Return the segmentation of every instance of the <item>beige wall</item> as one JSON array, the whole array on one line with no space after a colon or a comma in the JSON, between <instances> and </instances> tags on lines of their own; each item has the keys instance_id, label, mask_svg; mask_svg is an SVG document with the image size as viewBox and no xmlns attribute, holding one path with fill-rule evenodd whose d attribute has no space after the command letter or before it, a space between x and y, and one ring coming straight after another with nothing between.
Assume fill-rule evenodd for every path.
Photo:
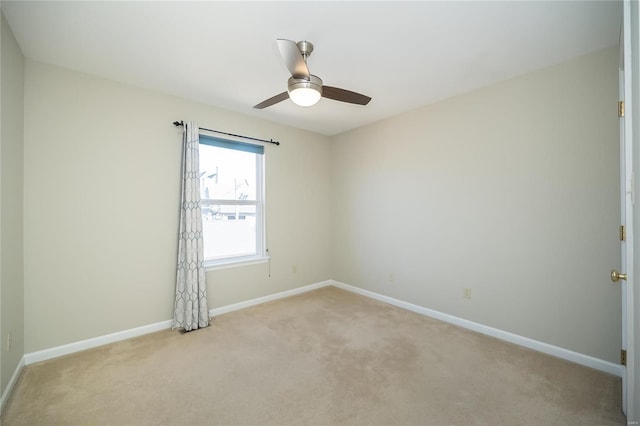
<instances>
[{"instance_id":1,"label":"beige wall","mask_svg":"<svg viewBox=\"0 0 640 426\"><path fill-rule=\"evenodd\" d=\"M1 89L0 184L0 342L1 363L0 376L0 393L4 393L8 383L24 353L24 318L23 243L23 109L24 87L24 57L3 14L1 14ZM12 346L10 350L7 346L7 333L12 335Z\"/></svg>"},{"instance_id":2,"label":"beige wall","mask_svg":"<svg viewBox=\"0 0 640 426\"><path fill-rule=\"evenodd\" d=\"M210 307L222 306L331 278L434 309L617 363L620 342L620 289L607 281L608 270L618 264L618 134L615 106L617 99L617 49L609 49L331 138L276 125L210 107L27 60L25 103L25 315L26 353L169 319L172 313L175 266L178 183L181 130L170 125L175 119L193 119L209 127L281 140L281 147L267 146L267 229L272 260L270 277L267 263L207 273ZM464 287L473 289L470 301L461 296Z\"/></svg>"},{"instance_id":3,"label":"beige wall","mask_svg":"<svg viewBox=\"0 0 640 426\"><path fill-rule=\"evenodd\" d=\"M270 278L268 264L261 264L207 273L210 307L217 307L325 280L330 277L328 205L330 144L328 138L102 79L27 60L25 95L25 214L25 317L26 351L30 352L170 319L173 309L178 213L181 131L170 123L176 120L195 120L205 127L279 140L281 146L266 146L266 173L268 246L272 257Z\"/></svg>"},{"instance_id":4,"label":"beige wall","mask_svg":"<svg viewBox=\"0 0 640 426\"><path fill-rule=\"evenodd\" d=\"M616 237L619 222L617 84L618 48L611 48L334 137L332 144L333 279L352 285L613 362L618 362L621 341L620 288L608 282L608 270L619 265L619 247ZM463 288L472 288L472 299L463 299Z\"/></svg>"}]
</instances>

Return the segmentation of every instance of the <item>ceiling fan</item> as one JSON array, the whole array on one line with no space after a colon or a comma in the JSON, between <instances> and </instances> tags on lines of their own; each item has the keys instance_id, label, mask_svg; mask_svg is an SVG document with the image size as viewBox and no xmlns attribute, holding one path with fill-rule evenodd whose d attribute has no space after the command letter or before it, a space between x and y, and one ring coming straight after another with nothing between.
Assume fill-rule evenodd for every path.
<instances>
[{"instance_id":1,"label":"ceiling fan","mask_svg":"<svg viewBox=\"0 0 640 426\"><path fill-rule=\"evenodd\" d=\"M292 76L288 80L288 90L272 97L252 107L260 110L289 98L299 106L312 106L322 97L352 104L367 105L371 99L370 97L351 91L335 87L323 85L322 80L309 72L306 62L313 50L313 44L307 41L301 41L297 43L291 40L283 39L277 39L278 48L286 66Z\"/></svg>"}]
</instances>

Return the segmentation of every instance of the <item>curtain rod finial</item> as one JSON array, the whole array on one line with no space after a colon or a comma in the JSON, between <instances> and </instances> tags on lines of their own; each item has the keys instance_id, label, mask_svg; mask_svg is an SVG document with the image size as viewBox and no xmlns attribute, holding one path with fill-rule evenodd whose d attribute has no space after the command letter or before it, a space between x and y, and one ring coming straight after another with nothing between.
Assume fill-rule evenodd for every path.
<instances>
[{"instance_id":1,"label":"curtain rod finial","mask_svg":"<svg viewBox=\"0 0 640 426\"><path fill-rule=\"evenodd\" d=\"M172 123L176 126L183 126L184 124L182 120L180 121L176 121Z\"/></svg>"}]
</instances>

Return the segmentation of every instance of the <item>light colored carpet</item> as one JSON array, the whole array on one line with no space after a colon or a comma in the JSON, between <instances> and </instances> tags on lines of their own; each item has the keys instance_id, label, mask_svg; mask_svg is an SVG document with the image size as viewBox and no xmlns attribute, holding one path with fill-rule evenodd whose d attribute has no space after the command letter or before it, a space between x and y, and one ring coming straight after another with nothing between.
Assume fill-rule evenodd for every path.
<instances>
[{"instance_id":1,"label":"light colored carpet","mask_svg":"<svg viewBox=\"0 0 640 426\"><path fill-rule=\"evenodd\" d=\"M3 425L249 425L320 425L625 425L621 409L620 379L609 375L469 331L332 287L326 288L217 317L208 328L182 335L174 331L164 331L25 367L3 415Z\"/></svg>"}]
</instances>

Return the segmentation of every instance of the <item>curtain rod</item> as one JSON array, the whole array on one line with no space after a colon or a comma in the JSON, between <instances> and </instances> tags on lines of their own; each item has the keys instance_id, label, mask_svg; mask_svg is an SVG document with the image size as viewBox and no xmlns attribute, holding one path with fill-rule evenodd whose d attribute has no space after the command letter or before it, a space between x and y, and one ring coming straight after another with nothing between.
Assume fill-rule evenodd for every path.
<instances>
[{"instance_id":1,"label":"curtain rod","mask_svg":"<svg viewBox=\"0 0 640 426\"><path fill-rule=\"evenodd\" d=\"M247 136L239 135L231 133L199 127L200 130L203 130L220 134L252 140L261 142L270 143L277 145L280 145L280 142L272 140L268 140L251 137ZM172 123L176 126L184 126L184 122L182 120L180 121L176 121Z\"/></svg>"}]
</instances>

